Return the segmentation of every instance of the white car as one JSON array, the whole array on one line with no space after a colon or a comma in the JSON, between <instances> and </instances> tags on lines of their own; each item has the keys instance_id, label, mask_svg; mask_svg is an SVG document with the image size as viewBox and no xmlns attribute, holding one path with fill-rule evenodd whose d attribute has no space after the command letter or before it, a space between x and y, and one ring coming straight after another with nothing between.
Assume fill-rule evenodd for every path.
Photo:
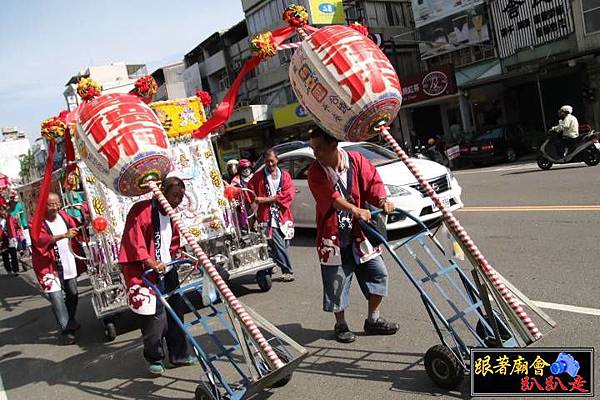
<instances>
[{"instance_id":1,"label":"white car","mask_svg":"<svg viewBox=\"0 0 600 400\"><path fill-rule=\"evenodd\" d=\"M416 179L399 159L396 154L380 146L369 143L340 142L339 146L347 151L358 151L375 165L385 185L389 200L393 202L397 208L401 208L425 222L433 220L441 217L441 213L437 207L420 187ZM293 204L293 210L296 227L311 228L316 228L315 215L315 202L308 186L307 175L309 167L315 159L312 149L308 145L304 147L279 154L279 167L288 171L292 177L296 188L296 197ZM462 189L449 169L433 161L412 158L412 161L416 164L444 204L453 210L464 207L461 198ZM388 217L388 230L393 230L411 227L416 224L409 218L396 215Z\"/></svg>"}]
</instances>

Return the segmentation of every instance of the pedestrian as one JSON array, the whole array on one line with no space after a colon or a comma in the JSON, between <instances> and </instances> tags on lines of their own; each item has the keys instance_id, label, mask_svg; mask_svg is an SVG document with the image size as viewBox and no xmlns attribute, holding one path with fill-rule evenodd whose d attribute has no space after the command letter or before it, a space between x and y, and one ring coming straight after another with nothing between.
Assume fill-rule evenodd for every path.
<instances>
[{"instance_id":1,"label":"pedestrian","mask_svg":"<svg viewBox=\"0 0 600 400\"><path fill-rule=\"evenodd\" d=\"M127 294L129 305L132 311L140 316L144 348L143 352L150 374L160 375L164 372L162 339L166 338L169 360L173 366L195 365L199 362L195 356L191 356L185 335L157 297L155 292L144 284L142 277L144 271L151 269L155 271L147 277L159 287L164 294L178 288L179 280L177 270L167 265L180 253L180 233L158 201L155 198L134 203L127 216L118 258L128 290ZM168 177L162 182L161 189L170 205L175 208L180 204L185 194L185 184L179 177ZM170 295L169 304L183 322L185 305L180 295Z\"/></svg>"},{"instance_id":2,"label":"pedestrian","mask_svg":"<svg viewBox=\"0 0 600 400\"><path fill-rule=\"evenodd\" d=\"M7 273L17 275L19 269L17 252L18 250L18 239L21 228L17 219L8 213L8 210L6 206L0 206L0 224L1 228L0 237L0 250L2 254L3 263Z\"/></svg>"},{"instance_id":3,"label":"pedestrian","mask_svg":"<svg viewBox=\"0 0 600 400\"><path fill-rule=\"evenodd\" d=\"M24 207L18 196L18 194L15 190L11 190L11 192L8 205L9 209L8 210L11 216L15 217L18 221L21 228L19 232L18 243L18 250L21 257L25 256L25 253L28 252L29 246L28 222ZM23 269L26 270L25 264Z\"/></svg>"},{"instance_id":4,"label":"pedestrian","mask_svg":"<svg viewBox=\"0 0 600 400\"><path fill-rule=\"evenodd\" d=\"M77 278L85 269L85 264L80 260L75 258L69 247L81 253L80 245L74 238L79 235L79 223L62 209L60 198L56 193L50 193L48 197L44 223L42 224L39 237L32 241L32 264L38 280L43 291L48 297L60 329L60 344L74 344L76 339L75 332L81 325L75 319L78 302Z\"/></svg>"},{"instance_id":5,"label":"pedestrian","mask_svg":"<svg viewBox=\"0 0 600 400\"><path fill-rule=\"evenodd\" d=\"M227 171L227 175L223 177L223 180L229 184L231 184L235 177L238 176L238 167L239 163L237 159L232 159L227 161L226 167Z\"/></svg>"},{"instance_id":6,"label":"pedestrian","mask_svg":"<svg viewBox=\"0 0 600 400\"><path fill-rule=\"evenodd\" d=\"M366 208L368 203L381 208L387 213L394 211L394 205L387 200L384 185L375 167L363 156L359 153L338 148L338 141L320 128L314 128L310 134L310 143L317 161L312 164L308 173L308 184L316 202L317 240L317 250L320 261L323 287L323 311L334 313L336 321L334 329L336 340L343 343L351 343L356 339L345 319L345 311L349 305L349 294L353 275L356 275L359 286L368 303L368 316L364 323L365 334L378 335L386 335L395 334L399 328L399 324L385 320L380 314L380 306L388 290L388 275L386 267L381 256L381 248L372 246L360 228L359 220L367 221L371 220L371 212Z\"/></svg>"},{"instance_id":7,"label":"pedestrian","mask_svg":"<svg viewBox=\"0 0 600 400\"><path fill-rule=\"evenodd\" d=\"M248 187L248 183L253 176L252 171L252 163L247 159L241 159L239 163L239 174L232 179L231 184L236 187L243 188Z\"/></svg>"},{"instance_id":8,"label":"pedestrian","mask_svg":"<svg viewBox=\"0 0 600 400\"><path fill-rule=\"evenodd\" d=\"M266 228L270 256L282 271L282 281L287 282L294 281L294 271L288 253L289 243L294 235L294 219L291 206L295 196L295 187L289 173L278 167L278 155L274 149L267 149L264 154L264 160L265 166L263 170L256 173L248 183L248 188L254 191L256 195L254 201L258 208L256 214L258 223Z\"/></svg>"}]
</instances>

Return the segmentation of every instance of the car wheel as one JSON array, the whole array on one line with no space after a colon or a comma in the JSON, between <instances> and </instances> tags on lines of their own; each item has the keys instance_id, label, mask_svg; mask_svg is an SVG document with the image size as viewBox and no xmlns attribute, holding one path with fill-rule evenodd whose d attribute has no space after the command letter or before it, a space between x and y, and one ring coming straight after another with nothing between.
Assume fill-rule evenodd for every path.
<instances>
[{"instance_id":1,"label":"car wheel","mask_svg":"<svg viewBox=\"0 0 600 400\"><path fill-rule=\"evenodd\" d=\"M512 148L508 148L506 152L506 157L508 162L512 162L516 161L517 157L516 151Z\"/></svg>"}]
</instances>

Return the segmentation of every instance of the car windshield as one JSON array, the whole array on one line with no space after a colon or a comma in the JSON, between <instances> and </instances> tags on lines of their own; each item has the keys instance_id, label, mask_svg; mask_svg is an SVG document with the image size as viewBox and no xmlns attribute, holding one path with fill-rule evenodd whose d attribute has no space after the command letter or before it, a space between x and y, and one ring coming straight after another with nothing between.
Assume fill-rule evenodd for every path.
<instances>
[{"instance_id":1,"label":"car windshield","mask_svg":"<svg viewBox=\"0 0 600 400\"><path fill-rule=\"evenodd\" d=\"M498 139L503 138L504 130L504 128L494 128L496 129L491 129L484 132L477 137L480 140L494 139Z\"/></svg>"},{"instance_id":2,"label":"car windshield","mask_svg":"<svg viewBox=\"0 0 600 400\"><path fill-rule=\"evenodd\" d=\"M355 151L360 153L366 158L375 166L383 165L388 164L399 159L396 154L382 147L372 144L357 144L344 147L345 150L350 151Z\"/></svg>"}]
</instances>

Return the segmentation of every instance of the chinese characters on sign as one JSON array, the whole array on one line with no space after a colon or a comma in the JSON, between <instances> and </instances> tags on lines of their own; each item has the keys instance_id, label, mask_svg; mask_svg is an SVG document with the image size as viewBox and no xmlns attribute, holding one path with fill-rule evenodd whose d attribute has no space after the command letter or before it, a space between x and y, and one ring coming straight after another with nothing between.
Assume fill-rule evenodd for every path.
<instances>
[{"instance_id":1,"label":"chinese characters on sign","mask_svg":"<svg viewBox=\"0 0 600 400\"><path fill-rule=\"evenodd\" d=\"M571 12L571 0L498 0L490 4L498 40L500 57L504 58L513 54L520 49L544 44L556 40L573 32L573 22Z\"/></svg>"},{"instance_id":2,"label":"chinese characters on sign","mask_svg":"<svg viewBox=\"0 0 600 400\"><path fill-rule=\"evenodd\" d=\"M522 397L525 393L538 396L555 396L559 394L565 394L572 397L593 395L593 349L564 349L558 350L543 348L531 348L525 349L515 348L495 349L479 348L472 350L471 391L472 396L482 396L497 395Z\"/></svg>"}]
</instances>

